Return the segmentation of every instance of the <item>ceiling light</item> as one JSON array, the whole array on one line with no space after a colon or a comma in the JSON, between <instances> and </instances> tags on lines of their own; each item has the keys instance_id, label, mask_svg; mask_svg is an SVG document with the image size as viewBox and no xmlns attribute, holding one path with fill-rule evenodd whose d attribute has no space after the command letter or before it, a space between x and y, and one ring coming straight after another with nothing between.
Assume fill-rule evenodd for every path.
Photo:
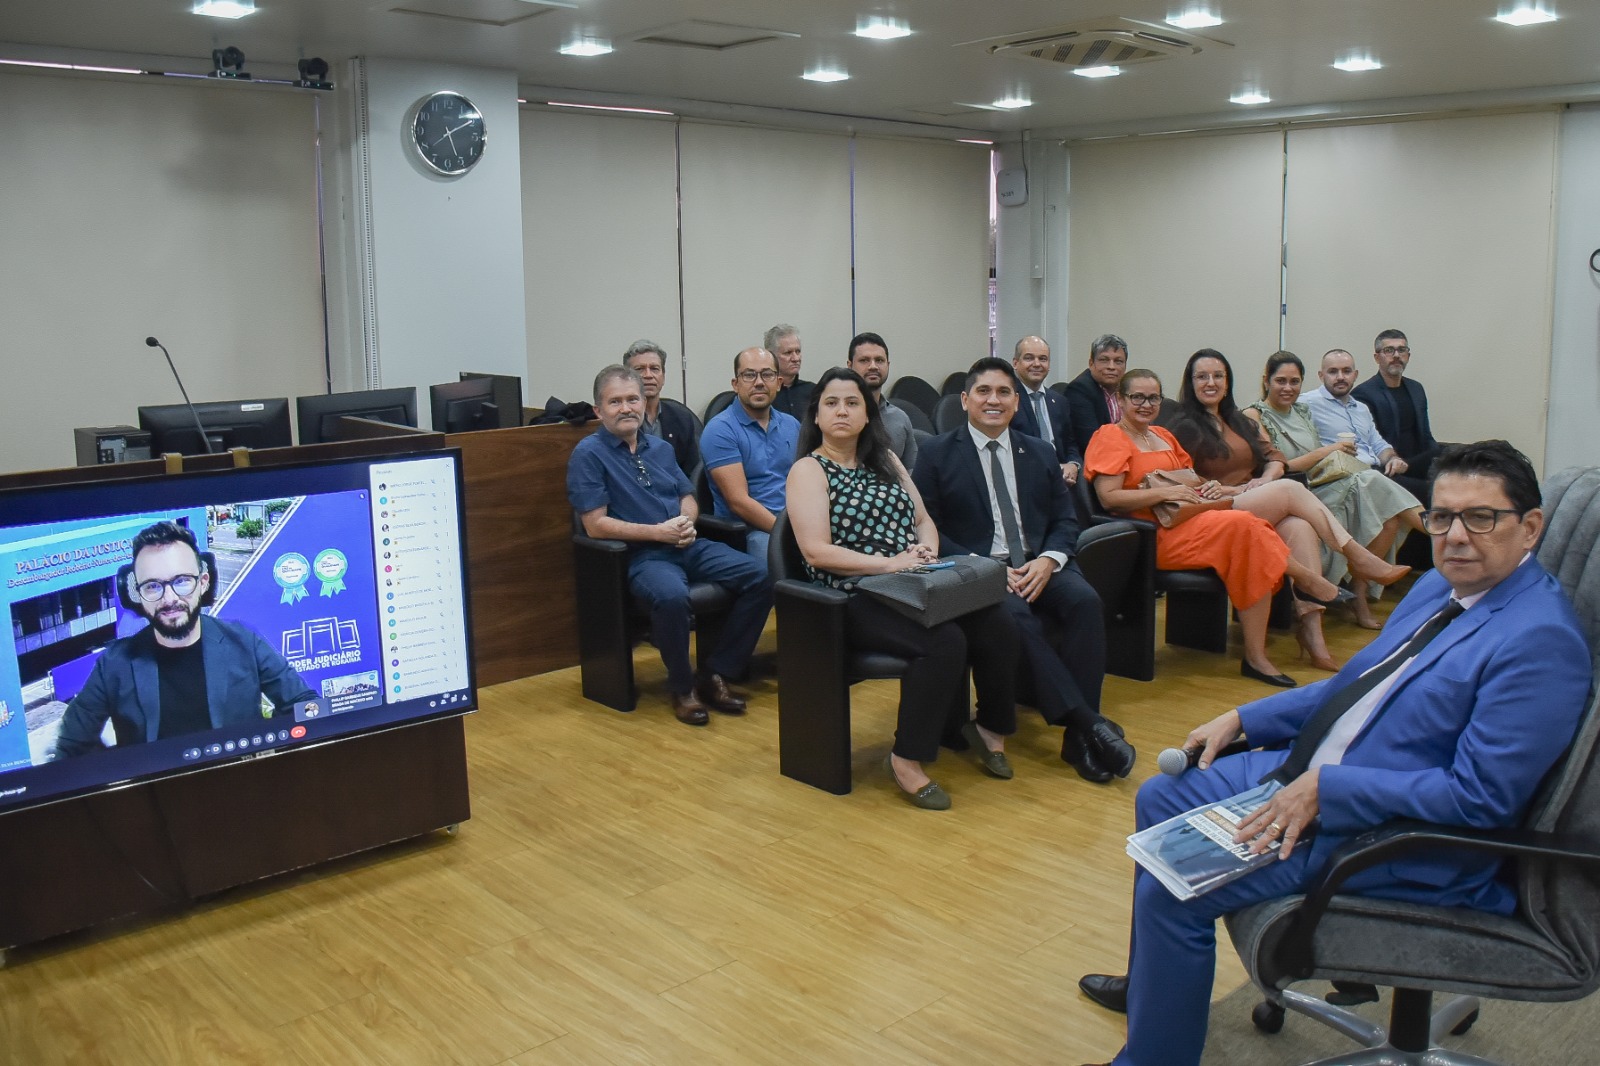
<instances>
[{"instance_id":1,"label":"ceiling light","mask_svg":"<svg viewBox=\"0 0 1600 1066\"><path fill-rule=\"evenodd\" d=\"M979 139L971 139L964 138L958 139L958 143L986 146L991 146L995 143L991 140Z\"/></svg>"},{"instance_id":2,"label":"ceiling light","mask_svg":"<svg viewBox=\"0 0 1600 1066\"><path fill-rule=\"evenodd\" d=\"M142 74L146 72L138 69L85 65L51 62L0 58L0 65L6 65L39 68L67 70L83 72L129 74Z\"/></svg>"},{"instance_id":3,"label":"ceiling light","mask_svg":"<svg viewBox=\"0 0 1600 1066\"><path fill-rule=\"evenodd\" d=\"M856 36L878 40L888 40L902 38L910 35L911 31L907 23L899 20L889 19L873 16L860 23L854 32Z\"/></svg>"},{"instance_id":4,"label":"ceiling light","mask_svg":"<svg viewBox=\"0 0 1600 1066\"><path fill-rule=\"evenodd\" d=\"M1024 108L1031 106L1032 100L1026 97L1012 96L994 100L992 107L1009 110Z\"/></svg>"},{"instance_id":5,"label":"ceiling light","mask_svg":"<svg viewBox=\"0 0 1600 1066\"><path fill-rule=\"evenodd\" d=\"M255 0L195 0L191 11L196 14L226 19L237 19L256 12Z\"/></svg>"},{"instance_id":6,"label":"ceiling light","mask_svg":"<svg viewBox=\"0 0 1600 1066\"><path fill-rule=\"evenodd\" d=\"M1536 6L1524 5L1505 13L1495 16L1495 20L1516 27L1540 24L1557 20L1557 16L1553 13Z\"/></svg>"},{"instance_id":7,"label":"ceiling light","mask_svg":"<svg viewBox=\"0 0 1600 1066\"><path fill-rule=\"evenodd\" d=\"M1120 67L1111 65L1095 66L1075 69L1071 72L1082 77L1096 79L1114 77L1122 74Z\"/></svg>"},{"instance_id":8,"label":"ceiling light","mask_svg":"<svg viewBox=\"0 0 1600 1066\"><path fill-rule=\"evenodd\" d=\"M841 70L823 68L810 71L802 75L803 80L825 83L839 82L849 78L849 74Z\"/></svg>"},{"instance_id":9,"label":"ceiling light","mask_svg":"<svg viewBox=\"0 0 1600 1066\"><path fill-rule=\"evenodd\" d=\"M1168 24L1181 29L1189 30L1213 27L1222 24L1223 20L1212 12L1202 8L1196 8L1175 16L1170 17L1165 20Z\"/></svg>"},{"instance_id":10,"label":"ceiling light","mask_svg":"<svg viewBox=\"0 0 1600 1066\"><path fill-rule=\"evenodd\" d=\"M608 54L614 50L609 41L604 39L586 37L577 39L559 48L560 54L575 56L590 57Z\"/></svg>"},{"instance_id":11,"label":"ceiling light","mask_svg":"<svg viewBox=\"0 0 1600 1066\"><path fill-rule=\"evenodd\" d=\"M670 116L674 115L672 111L639 107L611 105L602 105L571 102L546 101L546 105L550 107L573 108L617 112ZM527 101L519 99L519 104Z\"/></svg>"},{"instance_id":12,"label":"ceiling light","mask_svg":"<svg viewBox=\"0 0 1600 1066\"><path fill-rule=\"evenodd\" d=\"M1270 96L1259 91L1251 90L1238 93L1230 97L1230 102L1243 105L1258 105L1270 102Z\"/></svg>"},{"instance_id":13,"label":"ceiling light","mask_svg":"<svg viewBox=\"0 0 1600 1066\"><path fill-rule=\"evenodd\" d=\"M1352 55L1333 63L1335 68L1348 72L1361 72L1382 69L1382 64L1369 56L1361 55Z\"/></svg>"}]
</instances>

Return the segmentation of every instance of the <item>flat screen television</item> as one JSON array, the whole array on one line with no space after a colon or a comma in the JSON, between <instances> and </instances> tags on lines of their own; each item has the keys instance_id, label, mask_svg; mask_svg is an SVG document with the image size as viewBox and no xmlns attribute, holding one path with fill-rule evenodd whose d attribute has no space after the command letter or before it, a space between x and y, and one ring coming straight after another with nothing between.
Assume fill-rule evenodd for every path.
<instances>
[{"instance_id":1,"label":"flat screen television","mask_svg":"<svg viewBox=\"0 0 1600 1066\"><path fill-rule=\"evenodd\" d=\"M513 428L523 424L523 405L522 380L519 376L462 371L458 374L461 381L485 379L493 382L495 391L494 402L498 409L500 428Z\"/></svg>"},{"instance_id":2,"label":"flat screen television","mask_svg":"<svg viewBox=\"0 0 1600 1066\"><path fill-rule=\"evenodd\" d=\"M400 388L358 391L301 397L296 399L296 408L299 443L303 445L322 443L338 440L338 424L341 417L352 416L417 428L417 392L415 387Z\"/></svg>"},{"instance_id":3,"label":"flat screen television","mask_svg":"<svg viewBox=\"0 0 1600 1066\"><path fill-rule=\"evenodd\" d=\"M205 454L208 450L194 424L197 415L214 452L221 452L235 447L261 448L293 445L287 397L266 399L215 401L195 404L194 413L185 404L138 407L139 428L150 431L152 456L175 451L185 455Z\"/></svg>"},{"instance_id":4,"label":"flat screen television","mask_svg":"<svg viewBox=\"0 0 1600 1066\"><path fill-rule=\"evenodd\" d=\"M0 813L129 784L213 767L472 710L476 707L459 452L453 450L0 492L0 558L14 641L0 652ZM198 640L183 646L185 625L194 619Z\"/></svg>"}]
</instances>

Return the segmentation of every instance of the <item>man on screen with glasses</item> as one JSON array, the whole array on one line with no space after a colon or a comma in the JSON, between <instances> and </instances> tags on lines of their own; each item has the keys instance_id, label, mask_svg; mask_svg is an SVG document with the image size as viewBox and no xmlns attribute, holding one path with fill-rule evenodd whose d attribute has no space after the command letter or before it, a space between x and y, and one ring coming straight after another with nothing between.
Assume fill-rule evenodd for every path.
<instances>
[{"instance_id":1,"label":"man on screen with glasses","mask_svg":"<svg viewBox=\"0 0 1600 1066\"><path fill-rule=\"evenodd\" d=\"M102 731L110 720L118 746L155 741L225 727L258 725L264 719L291 714L295 703L318 698L286 660L249 627L200 613L211 591L211 573L201 558L193 532L175 522L162 521L145 528L132 541L132 568L118 573L128 586L123 590L150 622L144 630L110 644L98 658L86 682L64 712L53 757L73 757L102 749Z\"/></svg>"}]
</instances>

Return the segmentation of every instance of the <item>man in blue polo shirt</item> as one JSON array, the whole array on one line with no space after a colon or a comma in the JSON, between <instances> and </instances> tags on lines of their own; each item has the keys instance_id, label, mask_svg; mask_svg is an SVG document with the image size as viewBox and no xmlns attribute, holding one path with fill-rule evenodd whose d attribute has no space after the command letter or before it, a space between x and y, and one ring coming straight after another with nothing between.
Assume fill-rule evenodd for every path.
<instances>
[{"instance_id":1,"label":"man in blue polo shirt","mask_svg":"<svg viewBox=\"0 0 1600 1066\"><path fill-rule=\"evenodd\" d=\"M772 407L780 376L775 357L765 349L757 347L740 351L735 358L732 384L738 400L708 422L701 439L701 454L710 478L715 514L741 520L749 527L745 551L765 569L770 532L778 514L784 507L787 476L795 457L799 428L798 419Z\"/></svg>"},{"instance_id":2,"label":"man in blue polo shirt","mask_svg":"<svg viewBox=\"0 0 1600 1066\"><path fill-rule=\"evenodd\" d=\"M724 544L697 540L695 523L698 513L691 484L676 464L673 448L662 439L640 433L644 405L642 384L635 372L614 364L597 374L592 395L602 427L577 445L568 463L567 482L569 499L589 536L630 542L629 577L631 592L646 604L651 616L651 634L666 667L674 714L685 724L703 726L708 722L706 707L730 715L744 714L747 702L728 687L724 678L744 674L773 602L765 567ZM711 582L725 587L735 598L703 673L696 677L689 662L689 581Z\"/></svg>"}]
</instances>

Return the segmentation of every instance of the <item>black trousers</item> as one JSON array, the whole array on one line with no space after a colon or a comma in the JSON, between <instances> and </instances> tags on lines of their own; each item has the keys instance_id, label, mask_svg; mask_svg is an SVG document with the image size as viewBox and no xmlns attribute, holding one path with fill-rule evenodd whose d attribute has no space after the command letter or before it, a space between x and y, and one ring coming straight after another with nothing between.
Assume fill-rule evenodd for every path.
<instances>
[{"instance_id":1,"label":"black trousers","mask_svg":"<svg viewBox=\"0 0 1600 1066\"><path fill-rule=\"evenodd\" d=\"M1031 605L1017 595L1008 595L1004 604L1018 629L1022 665L1031 678L1035 705L1048 723L1082 731L1099 719L1101 695L1105 673L1106 643L1102 603L1074 561L1055 573Z\"/></svg>"},{"instance_id":2,"label":"black trousers","mask_svg":"<svg viewBox=\"0 0 1600 1066\"><path fill-rule=\"evenodd\" d=\"M847 610L847 638L853 648L885 652L911 661L910 669L902 680L893 754L923 763L936 759L942 736L956 706L965 709L964 672L970 663L977 695L976 719L986 730L1008 736L1016 729L1015 690L1019 645L1017 627L1003 603L927 629L863 592L852 593Z\"/></svg>"}]
</instances>

